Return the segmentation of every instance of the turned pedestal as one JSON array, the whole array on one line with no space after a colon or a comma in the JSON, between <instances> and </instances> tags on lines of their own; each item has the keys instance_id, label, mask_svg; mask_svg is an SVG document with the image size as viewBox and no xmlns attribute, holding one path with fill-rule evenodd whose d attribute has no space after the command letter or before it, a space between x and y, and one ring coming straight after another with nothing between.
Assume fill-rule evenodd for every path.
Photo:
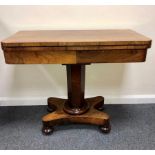
<instances>
[{"instance_id":1,"label":"turned pedestal","mask_svg":"<svg viewBox=\"0 0 155 155\"><path fill-rule=\"evenodd\" d=\"M45 135L50 134L53 132L54 126L66 123L66 122L75 123L82 123L98 125L103 133L107 133L110 132L110 128L109 115L108 115L101 110L103 110L104 102L104 98L101 96L99 96L91 98L84 98L85 80L85 65L77 64L75 65L66 65L67 73L67 77L68 95L68 99L64 99L56 98L52 97L48 98L48 111L51 112L42 118L43 125L43 129L42 130Z\"/></svg>"}]
</instances>

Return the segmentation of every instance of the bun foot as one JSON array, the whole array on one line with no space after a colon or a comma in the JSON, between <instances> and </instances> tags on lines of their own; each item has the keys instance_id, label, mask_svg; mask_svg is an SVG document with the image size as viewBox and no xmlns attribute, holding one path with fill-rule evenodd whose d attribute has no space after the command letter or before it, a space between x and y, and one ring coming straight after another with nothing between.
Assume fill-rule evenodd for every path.
<instances>
[{"instance_id":1,"label":"bun foot","mask_svg":"<svg viewBox=\"0 0 155 155\"><path fill-rule=\"evenodd\" d=\"M42 133L45 135L51 135L53 133L54 129L53 127L44 126L42 129Z\"/></svg>"},{"instance_id":2,"label":"bun foot","mask_svg":"<svg viewBox=\"0 0 155 155\"><path fill-rule=\"evenodd\" d=\"M107 123L101 126L99 126L99 128L101 132L106 134L110 132L111 130L111 128L110 123Z\"/></svg>"}]
</instances>

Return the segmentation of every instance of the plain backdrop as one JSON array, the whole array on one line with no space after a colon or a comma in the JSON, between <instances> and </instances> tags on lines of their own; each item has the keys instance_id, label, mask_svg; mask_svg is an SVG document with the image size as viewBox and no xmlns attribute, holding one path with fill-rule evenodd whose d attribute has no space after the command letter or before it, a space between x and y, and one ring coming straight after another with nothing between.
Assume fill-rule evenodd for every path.
<instances>
[{"instance_id":1,"label":"plain backdrop","mask_svg":"<svg viewBox=\"0 0 155 155\"><path fill-rule=\"evenodd\" d=\"M153 40L151 49L148 50L146 62L140 63L131 63L91 64L86 67L86 95L87 97L99 95L105 96L107 100L106 103L155 103L155 54L154 50L155 48L154 44L155 34L155 6L52 6L0 6L0 40L4 39L16 32L20 30L24 30L65 29L119 29L123 28L132 29L149 37ZM50 96L61 97L67 97L66 73L65 66L59 65L9 65L5 64L3 53L1 49L0 54L0 105L46 104L46 98Z\"/></svg>"}]
</instances>

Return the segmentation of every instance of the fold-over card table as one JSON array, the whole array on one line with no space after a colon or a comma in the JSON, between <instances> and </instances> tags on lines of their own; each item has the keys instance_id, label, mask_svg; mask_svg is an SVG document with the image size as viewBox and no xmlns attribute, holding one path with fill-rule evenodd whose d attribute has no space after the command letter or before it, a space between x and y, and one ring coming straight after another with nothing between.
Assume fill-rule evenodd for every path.
<instances>
[{"instance_id":1,"label":"fold-over card table","mask_svg":"<svg viewBox=\"0 0 155 155\"><path fill-rule=\"evenodd\" d=\"M125 30L51 30L29 31L22 31L18 32L12 36L2 42L2 48L4 52L5 60L7 64L61 64L66 65L67 77L68 99L64 99L52 97L48 98L48 109L49 113L42 118L43 126L42 131L46 134L51 134L55 125L64 124L65 122L74 123L86 123L91 124L98 125L103 133L108 133L110 130L110 119L108 114L103 111L104 105L104 97L100 96L89 98L84 98L85 78L85 65L89 65L93 63L121 63L140 62L144 62L146 58L147 49L151 46L151 40L148 38L131 30Z\"/></svg>"}]
</instances>

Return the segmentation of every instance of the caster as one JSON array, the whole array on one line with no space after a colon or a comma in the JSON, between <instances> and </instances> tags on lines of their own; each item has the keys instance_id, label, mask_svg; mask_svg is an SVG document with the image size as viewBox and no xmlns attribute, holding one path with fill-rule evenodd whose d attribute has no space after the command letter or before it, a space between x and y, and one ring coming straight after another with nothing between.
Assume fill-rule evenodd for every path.
<instances>
[{"instance_id":1,"label":"caster","mask_svg":"<svg viewBox=\"0 0 155 155\"><path fill-rule=\"evenodd\" d=\"M106 134L110 132L111 130L111 128L110 123L107 123L101 126L99 126L99 128L101 132Z\"/></svg>"},{"instance_id":2,"label":"caster","mask_svg":"<svg viewBox=\"0 0 155 155\"><path fill-rule=\"evenodd\" d=\"M47 126L43 126L42 131L43 134L46 135L51 135L53 133L54 129L54 128L50 126L51 127Z\"/></svg>"}]
</instances>

